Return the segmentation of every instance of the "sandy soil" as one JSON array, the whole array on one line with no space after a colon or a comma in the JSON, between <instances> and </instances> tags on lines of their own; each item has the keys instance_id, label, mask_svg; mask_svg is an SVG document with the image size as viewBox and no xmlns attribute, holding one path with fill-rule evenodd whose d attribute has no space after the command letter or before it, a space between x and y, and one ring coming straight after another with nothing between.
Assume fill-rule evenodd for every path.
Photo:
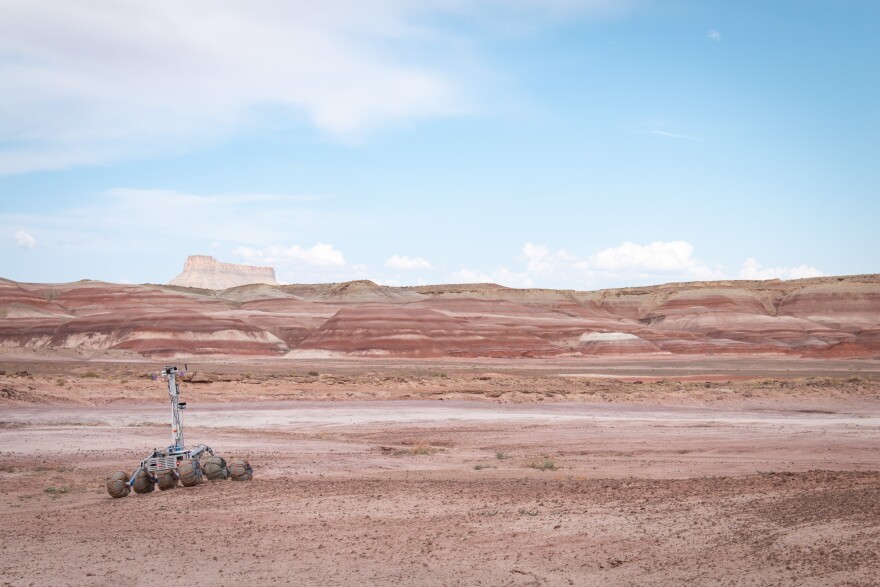
<instances>
[{"instance_id":1,"label":"sandy soil","mask_svg":"<svg viewBox=\"0 0 880 587\"><path fill-rule=\"evenodd\" d=\"M609 379L563 369L536 373L455 366L390 368L312 365L298 373L271 371L257 365L202 368L214 383L185 385L187 441L209 443L220 455L249 457L257 475L252 483L221 482L112 500L103 489L103 477L117 469L129 471L151 448L169 443L162 384L145 378L147 365L6 365L0 382L0 504L0 585L212 584L400 585L877 585L880 572L880 385L871 375L840 369L836 378L809 372L751 379L724 372L710 379L687 374L656 380Z\"/></svg>"},{"instance_id":2,"label":"sandy soil","mask_svg":"<svg viewBox=\"0 0 880 587\"><path fill-rule=\"evenodd\" d=\"M186 384L186 396L202 402L301 400L478 400L499 403L548 403L557 401L651 403L694 405L745 400L789 401L857 400L880 396L880 360L822 360L755 357L696 357L636 360L625 358L597 360L432 360L260 361L222 360L189 364L188 375L201 383ZM94 361L60 360L56 354L51 360L27 361L20 358L0 361L0 405L71 404L104 405L118 400L167 403L167 392L150 377L161 369L161 363L98 360Z\"/></svg>"}]
</instances>

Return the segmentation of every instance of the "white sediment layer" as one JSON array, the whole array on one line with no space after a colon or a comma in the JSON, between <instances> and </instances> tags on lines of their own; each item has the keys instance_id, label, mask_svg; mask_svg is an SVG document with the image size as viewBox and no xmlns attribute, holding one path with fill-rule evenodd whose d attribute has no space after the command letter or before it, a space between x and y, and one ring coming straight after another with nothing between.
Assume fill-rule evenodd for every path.
<instances>
[{"instance_id":1,"label":"white sediment layer","mask_svg":"<svg viewBox=\"0 0 880 587\"><path fill-rule=\"evenodd\" d=\"M591 332L582 334L579 339L580 342L606 342L632 340L639 340L638 336L629 333L613 332L607 332L603 333L599 332Z\"/></svg>"}]
</instances>

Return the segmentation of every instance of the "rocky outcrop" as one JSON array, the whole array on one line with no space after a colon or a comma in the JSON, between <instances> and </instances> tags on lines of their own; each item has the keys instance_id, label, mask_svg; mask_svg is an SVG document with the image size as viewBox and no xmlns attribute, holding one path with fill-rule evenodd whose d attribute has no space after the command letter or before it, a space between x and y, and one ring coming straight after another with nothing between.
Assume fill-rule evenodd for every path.
<instances>
[{"instance_id":1,"label":"rocky outcrop","mask_svg":"<svg viewBox=\"0 0 880 587\"><path fill-rule=\"evenodd\" d=\"M196 255L188 257L185 263L183 272L169 282L170 285L194 288L220 290L252 284L264 284L277 285L274 269L270 267L264 267L226 263L219 262L211 256Z\"/></svg>"}]
</instances>

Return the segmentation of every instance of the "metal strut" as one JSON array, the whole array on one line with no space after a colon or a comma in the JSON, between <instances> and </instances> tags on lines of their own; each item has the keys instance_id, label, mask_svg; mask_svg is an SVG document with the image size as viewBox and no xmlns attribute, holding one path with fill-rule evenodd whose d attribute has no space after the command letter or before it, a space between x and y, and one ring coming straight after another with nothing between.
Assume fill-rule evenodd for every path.
<instances>
[{"instance_id":1,"label":"metal strut","mask_svg":"<svg viewBox=\"0 0 880 587\"><path fill-rule=\"evenodd\" d=\"M169 394L171 399L172 421L172 444L169 448L169 452L176 452L175 449L179 450L185 447L183 432L182 417L181 410L187 405L179 403L179 385L177 381L177 376L178 368L175 366L166 366L162 373L166 376L168 385Z\"/></svg>"}]
</instances>

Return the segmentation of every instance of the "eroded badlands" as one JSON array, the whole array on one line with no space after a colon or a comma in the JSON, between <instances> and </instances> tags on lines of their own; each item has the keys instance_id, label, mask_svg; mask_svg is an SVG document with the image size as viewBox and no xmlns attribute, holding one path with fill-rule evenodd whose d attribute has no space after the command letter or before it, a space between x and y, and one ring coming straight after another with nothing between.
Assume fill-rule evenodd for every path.
<instances>
[{"instance_id":1,"label":"eroded badlands","mask_svg":"<svg viewBox=\"0 0 880 587\"><path fill-rule=\"evenodd\" d=\"M70 357L116 356L120 358L205 356L319 358L347 357L452 358L458 357L531 358L658 355L765 355L818 357L880 357L880 277L873 275L796 280L704 282L585 292L562 290L512 289L490 284L392 288L365 281L336 284L300 285L253 284L218 290L156 285L121 285L89 281L61 284L31 284L0 280L0 347L7 356L26 356L30 353L68 353Z\"/></svg>"}]
</instances>

